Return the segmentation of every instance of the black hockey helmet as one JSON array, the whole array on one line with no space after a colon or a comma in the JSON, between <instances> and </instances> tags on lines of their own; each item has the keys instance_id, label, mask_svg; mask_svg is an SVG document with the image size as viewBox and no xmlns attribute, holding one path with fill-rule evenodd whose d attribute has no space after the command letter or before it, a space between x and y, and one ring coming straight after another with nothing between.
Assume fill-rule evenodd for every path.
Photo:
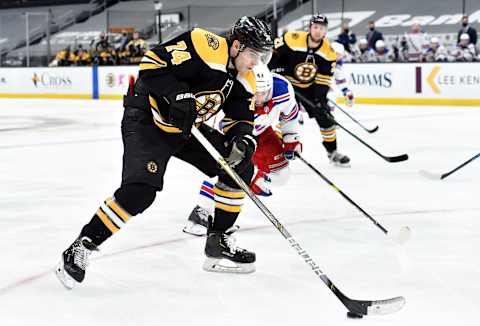
<instances>
[{"instance_id":1,"label":"black hockey helmet","mask_svg":"<svg viewBox=\"0 0 480 326\"><path fill-rule=\"evenodd\" d=\"M271 30L268 24L262 20L255 17L243 16L234 24L230 32L229 37L230 43L237 39L241 44L243 49L246 47L259 51L271 51L273 47L273 39L271 34Z\"/></svg>"},{"instance_id":2,"label":"black hockey helmet","mask_svg":"<svg viewBox=\"0 0 480 326\"><path fill-rule=\"evenodd\" d=\"M317 12L311 17L310 21L310 25L315 24L319 24L327 26L328 24L328 20L326 16Z\"/></svg>"}]
</instances>

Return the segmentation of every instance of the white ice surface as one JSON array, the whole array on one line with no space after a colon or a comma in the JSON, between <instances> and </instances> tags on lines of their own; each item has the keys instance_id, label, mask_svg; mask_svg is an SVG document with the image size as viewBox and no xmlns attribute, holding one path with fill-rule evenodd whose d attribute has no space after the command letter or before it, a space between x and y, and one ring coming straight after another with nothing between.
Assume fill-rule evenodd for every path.
<instances>
[{"instance_id":1,"label":"white ice surface","mask_svg":"<svg viewBox=\"0 0 480 326\"><path fill-rule=\"evenodd\" d=\"M421 169L444 173L479 152L480 108L359 106L351 112L368 126L380 125L379 131L372 135L365 133L337 111L339 121L384 153L391 155L409 153L410 161L393 164L385 162L343 132L339 131L339 149L352 158L352 169L329 167L316 124L308 118L303 128L304 156L392 232L407 224L412 229L412 238L401 248L396 247L370 222L299 161L292 163L292 177L286 187L273 189L275 195L264 202L347 296L360 299L380 299L402 295L408 300L403 310L392 315L346 320L346 310L248 199L238 221L241 227L238 244L257 253L257 272L249 275L227 275L202 271L204 239L188 236L180 231L197 198L198 186L204 176L194 168L173 158L169 164L165 180L165 189L146 213L132 219L127 226L104 244L88 270L85 282L73 291L64 290L51 271L65 248L71 243L102 201L120 185L122 146L120 135L121 102L111 101L0 100L0 326L23 325L102 325L329 325L477 325L480 287L480 206L478 191L480 162L474 162L443 181L427 180L417 173Z\"/></svg>"}]
</instances>

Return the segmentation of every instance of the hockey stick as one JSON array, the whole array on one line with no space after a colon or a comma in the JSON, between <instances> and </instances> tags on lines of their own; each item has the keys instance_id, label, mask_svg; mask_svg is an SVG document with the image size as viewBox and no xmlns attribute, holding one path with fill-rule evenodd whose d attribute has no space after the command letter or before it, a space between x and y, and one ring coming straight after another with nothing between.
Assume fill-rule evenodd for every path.
<instances>
[{"instance_id":1,"label":"hockey stick","mask_svg":"<svg viewBox=\"0 0 480 326\"><path fill-rule=\"evenodd\" d=\"M371 129L366 128L366 127L352 116L345 110L339 105L335 102L331 100L327 100L333 105L347 116L353 121L356 123L363 129L369 133L375 133L379 128L379 126L378 125Z\"/></svg>"},{"instance_id":2,"label":"hockey stick","mask_svg":"<svg viewBox=\"0 0 480 326\"><path fill-rule=\"evenodd\" d=\"M403 154L398 156L386 156L382 154L375 149L356 135L344 127L331 117L331 118L335 124L353 137L365 146L382 158L388 162L393 163L408 160L408 156L407 154ZM311 107L312 108L316 108L317 106L302 95L297 92L296 94L299 99L304 103ZM323 110L323 107L318 109Z\"/></svg>"},{"instance_id":3,"label":"hockey stick","mask_svg":"<svg viewBox=\"0 0 480 326\"><path fill-rule=\"evenodd\" d=\"M304 261L323 282L336 296L353 316L360 317L364 315L373 315L394 313L402 308L405 304L405 300L402 296L384 300L376 300L372 301L366 300L357 300L351 299L344 295L333 283L306 251L300 245L286 229L283 225L268 209L250 189L248 185L242 180L234 170L214 147L203 135L196 127L192 127L192 133L194 136L225 171L249 197L288 242L293 249L302 257Z\"/></svg>"},{"instance_id":4,"label":"hockey stick","mask_svg":"<svg viewBox=\"0 0 480 326\"><path fill-rule=\"evenodd\" d=\"M406 242L410 237L410 230L408 226L404 226L400 228L399 232L394 236L391 235L391 233L369 214L356 203L339 188L317 169L313 165L303 158L300 154L296 153L296 155L299 159L319 176L336 191L351 204L355 207L366 217L372 221L375 226L379 228L382 232L398 244L402 244Z\"/></svg>"},{"instance_id":5,"label":"hockey stick","mask_svg":"<svg viewBox=\"0 0 480 326\"><path fill-rule=\"evenodd\" d=\"M480 157L480 153L479 153L462 164L454 169L448 172L443 174L433 173L428 171L422 170L419 171L420 174L430 179L441 180L447 177L460 169L471 162Z\"/></svg>"}]
</instances>

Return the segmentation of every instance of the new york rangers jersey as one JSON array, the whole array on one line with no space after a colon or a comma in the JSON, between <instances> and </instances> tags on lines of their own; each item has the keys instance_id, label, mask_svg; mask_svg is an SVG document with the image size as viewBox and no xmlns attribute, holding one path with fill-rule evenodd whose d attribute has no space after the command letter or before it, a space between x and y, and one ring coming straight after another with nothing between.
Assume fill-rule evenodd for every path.
<instances>
[{"instance_id":1,"label":"new york rangers jersey","mask_svg":"<svg viewBox=\"0 0 480 326\"><path fill-rule=\"evenodd\" d=\"M299 113L299 109L295 99L295 94L292 86L285 77L278 74L273 73L273 84L272 97L263 107L258 105L255 109L254 120L254 127L253 134L256 136L260 135L264 130L271 126L278 127L283 134L290 133L296 133L298 125L297 121Z\"/></svg>"}]
</instances>

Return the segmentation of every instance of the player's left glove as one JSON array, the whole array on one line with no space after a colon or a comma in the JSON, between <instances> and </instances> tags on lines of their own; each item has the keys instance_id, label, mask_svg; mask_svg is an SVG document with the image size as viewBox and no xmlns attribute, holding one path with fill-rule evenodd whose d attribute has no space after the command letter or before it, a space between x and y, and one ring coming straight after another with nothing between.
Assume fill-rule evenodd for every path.
<instances>
[{"instance_id":1,"label":"player's left glove","mask_svg":"<svg viewBox=\"0 0 480 326\"><path fill-rule=\"evenodd\" d=\"M286 159L291 160L295 159L295 155L296 153L301 154L302 152L303 146L301 142L300 143L300 138L298 133L286 133L288 134L284 134L282 139L283 141L284 155Z\"/></svg>"},{"instance_id":2,"label":"player's left glove","mask_svg":"<svg viewBox=\"0 0 480 326\"><path fill-rule=\"evenodd\" d=\"M188 92L174 94L170 99L169 116L169 123L178 128L182 131L182 136L187 139L190 137L191 129L195 121L197 114L195 99L192 93Z\"/></svg>"},{"instance_id":3,"label":"player's left glove","mask_svg":"<svg viewBox=\"0 0 480 326\"><path fill-rule=\"evenodd\" d=\"M353 92L349 89L345 87L345 88L342 89L342 92L345 98L346 105L349 107L352 107L354 103L354 96Z\"/></svg>"}]
</instances>

